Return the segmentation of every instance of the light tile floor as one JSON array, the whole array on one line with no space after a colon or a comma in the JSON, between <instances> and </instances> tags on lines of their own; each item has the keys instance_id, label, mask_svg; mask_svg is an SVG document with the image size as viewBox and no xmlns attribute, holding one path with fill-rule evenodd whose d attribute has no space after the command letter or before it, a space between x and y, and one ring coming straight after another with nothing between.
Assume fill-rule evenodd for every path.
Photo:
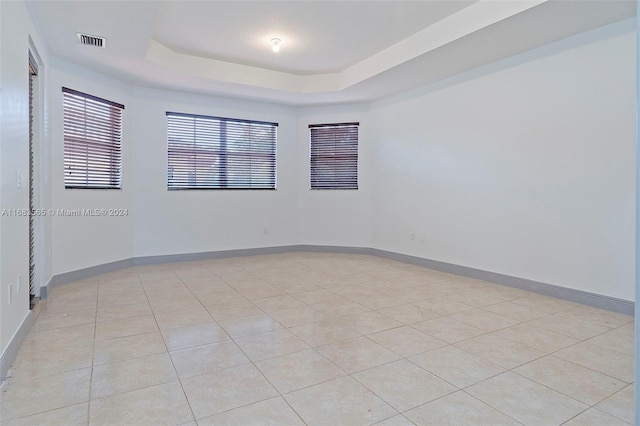
<instances>
[{"instance_id":1,"label":"light tile floor","mask_svg":"<svg viewBox=\"0 0 640 426\"><path fill-rule=\"evenodd\" d=\"M209 425L292 425L445 424L618 425L633 423L633 318L486 282L464 278L372 256L318 253L290 253L273 255L159 265L130 268L54 288L48 300L41 305L36 322L20 350L9 379L0 388L0 423L8 425Z\"/></svg>"}]
</instances>

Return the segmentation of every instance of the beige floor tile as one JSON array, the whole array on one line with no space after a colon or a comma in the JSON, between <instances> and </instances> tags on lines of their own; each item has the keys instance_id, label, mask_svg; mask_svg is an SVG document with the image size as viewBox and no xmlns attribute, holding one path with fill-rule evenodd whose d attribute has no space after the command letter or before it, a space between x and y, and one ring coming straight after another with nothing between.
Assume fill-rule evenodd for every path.
<instances>
[{"instance_id":1,"label":"beige floor tile","mask_svg":"<svg viewBox=\"0 0 640 426\"><path fill-rule=\"evenodd\" d=\"M256 363L257 366L277 390L282 394L286 393L323 382L335 379L346 375L346 373L324 357L315 350L311 349L280 356Z\"/></svg>"},{"instance_id":2,"label":"beige floor tile","mask_svg":"<svg viewBox=\"0 0 640 426\"><path fill-rule=\"evenodd\" d=\"M230 287L227 290L215 292L211 292L204 294L198 295L197 298L203 306L207 307L225 305L236 303L242 304L247 302L249 300L235 290Z\"/></svg>"},{"instance_id":3,"label":"beige floor tile","mask_svg":"<svg viewBox=\"0 0 640 426\"><path fill-rule=\"evenodd\" d=\"M322 289L322 288L314 284L295 278L296 281L288 282L284 281L276 282L270 282L270 284L279 289L289 294L294 295L299 293L313 291Z\"/></svg>"},{"instance_id":4,"label":"beige floor tile","mask_svg":"<svg viewBox=\"0 0 640 426\"><path fill-rule=\"evenodd\" d=\"M164 330L195 325L212 322L213 319L206 309L202 307L197 307L199 308L185 310L173 311L155 314L155 319L159 327Z\"/></svg>"},{"instance_id":5,"label":"beige floor tile","mask_svg":"<svg viewBox=\"0 0 640 426\"><path fill-rule=\"evenodd\" d=\"M633 316L613 312L585 305L580 305L574 309L567 311L562 311L559 315L570 318L576 318L585 320L592 323L601 325L607 328L612 329L622 326L633 321Z\"/></svg>"},{"instance_id":6,"label":"beige floor tile","mask_svg":"<svg viewBox=\"0 0 640 426\"><path fill-rule=\"evenodd\" d=\"M97 306L97 296L85 297L76 299L58 298L52 298L44 302L42 309L42 313L52 314L69 313L79 311L88 311L95 310Z\"/></svg>"},{"instance_id":7,"label":"beige floor tile","mask_svg":"<svg viewBox=\"0 0 640 426\"><path fill-rule=\"evenodd\" d=\"M302 421L286 402L280 397L274 398L231 410L223 413L201 419L197 422L199 426L213 425L218 426L235 426L239 425L252 426L286 425L286 426L305 425Z\"/></svg>"},{"instance_id":8,"label":"beige floor tile","mask_svg":"<svg viewBox=\"0 0 640 426\"><path fill-rule=\"evenodd\" d=\"M551 313L555 313L572 309L580 306L579 304L551 297L550 297L535 294L511 300L513 303L541 311Z\"/></svg>"},{"instance_id":9,"label":"beige floor tile","mask_svg":"<svg viewBox=\"0 0 640 426\"><path fill-rule=\"evenodd\" d=\"M512 370L517 373L588 405L593 405L606 398L625 387L626 383L621 381L557 357L547 356Z\"/></svg>"},{"instance_id":10,"label":"beige floor tile","mask_svg":"<svg viewBox=\"0 0 640 426\"><path fill-rule=\"evenodd\" d=\"M628 329L622 327L600 335L588 340L587 342L628 355L634 356L635 341L632 328Z\"/></svg>"},{"instance_id":11,"label":"beige floor tile","mask_svg":"<svg viewBox=\"0 0 640 426\"><path fill-rule=\"evenodd\" d=\"M277 396L277 391L271 386L260 372L253 365L247 364L226 369L203 375L187 378L182 381L183 387L195 416L196 420L216 414Z\"/></svg>"},{"instance_id":12,"label":"beige floor tile","mask_svg":"<svg viewBox=\"0 0 640 426\"><path fill-rule=\"evenodd\" d=\"M144 317L139 317L98 322L96 325L96 333L95 340L97 341L115 338L155 332L159 331L154 316L142 316Z\"/></svg>"},{"instance_id":13,"label":"beige floor tile","mask_svg":"<svg viewBox=\"0 0 640 426\"><path fill-rule=\"evenodd\" d=\"M124 360L136 358L154 354L163 353L167 351L165 344L160 333L148 333L146 334L136 335L100 341L95 343L94 352L94 366Z\"/></svg>"},{"instance_id":14,"label":"beige floor tile","mask_svg":"<svg viewBox=\"0 0 640 426\"><path fill-rule=\"evenodd\" d=\"M494 334L526 345L537 349L543 352L550 353L570 346L579 342L579 340L548 330L533 326L528 323L497 331Z\"/></svg>"},{"instance_id":15,"label":"beige floor tile","mask_svg":"<svg viewBox=\"0 0 640 426\"><path fill-rule=\"evenodd\" d=\"M297 424L300 419L272 386L287 397L294 395L306 423L410 425L409 417L418 424L514 424L507 413L524 423L553 424L568 420L573 424L621 424L632 419L632 386L621 387L633 380L634 318L479 280L443 273L374 256L327 253L292 252L279 254L134 267L49 289L49 300L39 303L39 315L11 370L12 377L0 390L1 417L21 415L10 422L3 418L1 424L86 424L90 412L93 423L130 425L167 424L195 426L196 422L177 376L191 386L190 397L206 422ZM428 386L435 379L438 384L482 393L484 403L462 391L443 396L399 414L384 398L400 409L422 403L439 385ZM382 396L361 385L335 363L339 363Z\"/></svg>"},{"instance_id":16,"label":"beige floor tile","mask_svg":"<svg viewBox=\"0 0 640 426\"><path fill-rule=\"evenodd\" d=\"M61 347L53 351L33 351L26 347L21 348L15 361L12 367L12 373L16 380L28 380L57 373L92 367L93 351L93 344L89 343L76 346L69 346Z\"/></svg>"},{"instance_id":17,"label":"beige floor tile","mask_svg":"<svg viewBox=\"0 0 640 426\"><path fill-rule=\"evenodd\" d=\"M198 296L211 293L228 291L233 290L232 287L227 284L219 278L193 278L188 280L184 280L185 285L191 290L194 295Z\"/></svg>"},{"instance_id":18,"label":"beige floor tile","mask_svg":"<svg viewBox=\"0 0 640 426\"><path fill-rule=\"evenodd\" d=\"M517 324L520 322L515 320L496 314L480 309L471 310L452 315L449 317L456 320L486 331L494 331L506 328Z\"/></svg>"},{"instance_id":19,"label":"beige floor tile","mask_svg":"<svg viewBox=\"0 0 640 426\"><path fill-rule=\"evenodd\" d=\"M413 426L414 424L405 417L402 415L396 415L380 422L374 424L377 426Z\"/></svg>"},{"instance_id":20,"label":"beige floor tile","mask_svg":"<svg viewBox=\"0 0 640 426\"><path fill-rule=\"evenodd\" d=\"M148 302L142 303L129 303L126 301L121 304L117 304L106 307L99 306L97 312L97 322L108 321L119 319L133 318L143 316L148 316L153 314L150 306Z\"/></svg>"},{"instance_id":21,"label":"beige floor tile","mask_svg":"<svg viewBox=\"0 0 640 426\"><path fill-rule=\"evenodd\" d=\"M265 312L269 314L279 311L287 309L296 308L302 308L308 306L290 295L282 295L280 296L276 296L255 300L254 303Z\"/></svg>"},{"instance_id":22,"label":"beige floor tile","mask_svg":"<svg viewBox=\"0 0 640 426\"><path fill-rule=\"evenodd\" d=\"M330 290L326 289L321 289L293 294L293 297L309 305L327 302L338 299L342 299L343 297L336 293Z\"/></svg>"},{"instance_id":23,"label":"beige floor tile","mask_svg":"<svg viewBox=\"0 0 640 426\"><path fill-rule=\"evenodd\" d=\"M146 294L148 299L153 306L153 302L158 302L164 300L172 300L189 299L194 297L192 292L183 284L181 285L175 285L154 291L153 289L147 289Z\"/></svg>"},{"instance_id":24,"label":"beige floor tile","mask_svg":"<svg viewBox=\"0 0 640 426\"><path fill-rule=\"evenodd\" d=\"M19 418L84 402L89 401L89 389L91 373L91 368L53 374L31 380L11 380L0 393L0 420Z\"/></svg>"},{"instance_id":25,"label":"beige floor tile","mask_svg":"<svg viewBox=\"0 0 640 426\"><path fill-rule=\"evenodd\" d=\"M411 326L417 329L449 343L454 343L478 336L486 333L486 331L447 317L441 317L414 324Z\"/></svg>"},{"instance_id":26,"label":"beige floor tile","mask_svg":"<svg viewBox=\"0 0 640 426\"><path fill-rule=\"evenodd\" d=\"M500 375L468 387L466 392L522 423L533 425L543 425L560 424L572 418L589 407L588 406L532 381L510 372L506 372Z\"/></svg>"},{"instance_id":27,"label":"beige floor tile","mask_svg":"<svg viewBox=\"0 0 640 426\"><path fill-rule=\"evenodd\" d=\"M305 306L294 308L281 310L269 313L271 317L282 325L288 328L318 322L329 320L330 318L309 306L303 305Z\"/></svg>"},{"instance_id":28,"label":"beige floor tile","mask_svg":"<svg viewBox=\"0 0 640 426\"><path fill-rule=\"evenodd\" d=\"M264 312L255 305L249 301L244 302L237 302L220 305L211 306L207 307L207 310L215 320L222 321L237 318L264 314Z\"/></svg>"},{"instance_id":29,"label":"beige floor tile","mask_svg":"<svg viewBox=\"0 0 640 426\"><path fill-rule=\"evenodd\" d=\"M235 340L238 345L249 358L254 362L307 349L309 349L308 345L294 334L287 330L279 330L258 334L236 339Z\"/></svg>"},{"instance_id":30,"label":"beige floor tile","mask_svg":"<svg viewBox=\"0 0 640 426\"><path fill-rule=\"evenodd\" d=\"M403 293L402 290L395 290L393 294L388 293L384 294L378 294L356 297L351 298L351 300L370 309L375 310L402 305L420 300L421 299Z\"/></svg>"},{"instance_id":31,"label":"beige floor tile","mask_svg":"<svg viewBox=\"0 0 640 426\"><path fill-rule=\"evenodd\" d=\"M438 297L424 300L416 303L417 305L426 309L437 313L441 315L451 315L462 312L474 309L472 306L459 302L448 299L445 297Z\"/></svg>"},{"instance_id":32,"label":"beige floor tile","mask_svg":"<svg viewBox=\"0 0 640 426\"><path fill-rule=\"evenodd\" d=\"M489 334L467 340L456 344L455 346L484 359L508 369L514 368L518 366L534 360L547 354L533 348L505 338L493 334Z\"/></svg>"},{"instance_id":33,"label":"beige floor tile","mask_svg":"<svg viewBox=\"0 0 640 426\"><path fill-rule=\"evenodd\" d=\"M441 314L431 311L414 303L380 309L376 311L381 313L405 324L412 324L435 318L441 317Z\"/></svg>"},{"instance_id":34,"label":"beige floor tile","mask_svg":"<svg viewBox=\"0 0 640 426\"><path fill-rule=\"evenodd\" d=\"M403 357L414 355L440 347L448 345L448 343L408 326L403 326L396 328L368 335L367 337Z\"/></svg>"},{"instance_id":35,"label":"beige floor tile","mask_svg":"<svg viewBox=\"0 0 640 426\"><path fill-rule=\"evenodd\" d=\"M630 423L634 423L634 392L633 385L629 385L620 391L599 403L594 407L599 410Z\"/></svg>"},{"instance_id":36,"label":"beige floor tile","mask_svg":"<svg viewBox=\"0 0 640 426\"><path fill-rule=\"evenodd\" d=\"M319 347L318 351L327 358L339 367L348 372L352 373L377 366L401 358L399 355L385 348L381 345L365 337L357 337L357 338Z\"/></svg>"},{"instance_id":37,"label":"beige floor tile","mask_svg":"<svg viewBox=\"0 0 640 426\"><path fill-rule=\"evenodd\" d=\"M154 314L155 314L180 310L194 309L198 308L202 306L199 300L195 296L191 295L190 296L172 299L159 300L155 301L150 301L151 308Z\"/></svg>"},{"instance_id":38,"label":"beige floor tile","mask_svg":"<svg viewBox=\"0 0 640 426\"><path fill-rule=\"evenodd\" d=\"M313 308L330 317L336 317L369 311L370 309L345 298L324 302L311 305Z\"/></svg>"},{"instance_id":39,"label":"beige floor tile","mask_svg":"<svg viewBox=\"0 0 640 426\"><path fill-rule=\"evenodd\" d=\"M452 294L444 297L446 299L447 299L462 303L466 305L478 308L487 306L503 302L502 298L493 297L473 291L463 291L461 292Z\"/></svg>"},{"instance_id":40,"label":"beige floor tile","mask_svg":"<svg viewBox=\"0 0 640 426\"><path fill-rule=\"evenodd\" d=\"M140 289L123 294L119 292L108 293L100 293L98 296L98 306L101 308L110 308L120 306L126 297L126 305L139 304L145 305L148 304L148 298L141 286Z\"/></svg>"},{"instance_id":41,"label":"beige floor tile","mask_svg":"<svg viewBox=\"0 0 640 426\"><path fill-rule=\"evenodd\" d=\"M32 330L33 332L37 332L72 326L91 324L95 323L96 317L96 311L95 310L84 311L80 311L65 313L55 313L49 314L45 313L41 313L33 325Z\"/></svg>"},{"instance_id":42,"label":"beige floor tile","mask_svg":"<svg viewBox=\"0 0 640 426\"><path fill-rule=\"evenodd\" d=\"M410 362L406 360L401 360L389 363L354 374L353 377L398 411L402 412L418 406L447 394L455 392L457 388Z\"/></svg>"},{"instance_id":43,"label":"beige floor tile","mask_svg":"<svg viewBox=\"0 0 640 426\"><path fill-rule=\"evenodd\" d=\"M341 320L346 322L348 326L364 335L378 332L403 326L403 323L400 322L380 313L371 311L361 313L348 315L341 318Z\"/></svg>"},{"instance_id":44,"label":"beige floor tile","mask_svg":"<svg viewBox=\"0 0 640 426\"><path fill-rule=\"evenodd\" d=\"M590 408L564 424L564 426L627 426L631 424L598 410L594 408Z\"/></svg>"},{"instance_id":45,"label":"beige floor tile","mask_svg":"<svg viewBox=\"0 0 640 426\"><path fill-rule=\"evenodd\" d=\"M365 387L350 377L344 377L303 389L284 395L286 400L308 425L359 425L372 424L396 415L397 412Z\"/></svg>"},{"instance_id":46,"label":"beige floor tile","mask_svg":"<svg viewBox=\"0 0 640 426\"><path fill-rule=\"evenodd\" d=\"M624 354L587 342L583 342L562 350L553 355L594 370L623 381L630 383L634 381L634 357Z\"/></svg>"},{"instance_id":47,"label":"beige floor tile","mask_svg":"<svg viewBox=\"0 0 640 426\"><path fill-rule=\"evenodd\" d=\"M361 335L359 332L350 328L343 323L332 321L326 321L289 328L291 331L312 347L316 347L346 340L354 338Z\"/></svg>"},{"instance_id":48,"label":"beige floor tile","mask_svg":"<svg viewBox=\"0 0 640 426\"><path fill-rule=\"evenodd\" d=\"M7 426L48 426L46 425L85 426L88 424L88 418L89 404L86 402L48 411L38 414L2 422L2 425Z\"/></svg>"},{"instance_id":49,"label":"beige floor tile","mask_svg":"<svg viewBox=\"0 0 640 426\"><path fill-rule=\"evenodd\" d=\"M269 316L263 313L262 314L219 320L219 323L230 336L235 339L252 335L283 329L283 327Z\"/></svg>"},{"instance_id":50,"label":"beige floor tile","mask_svg":"<svg viewBox=\"0 0 640 426\"><path fill-rule=\"evenodd\" d=\"M215 322L206 323L183 327L162 330L163 337L169 351L173 351L190 347L213 343L229 339L229 337L222 328Z\"/></svg>"},{"instance_id":51,"label":"beige floor tile","mask_svg":"<svg viewBox=\"0 0 640 426\"><path fill-rule=\"evenodd\" d=\"M584 340L611 330L597 322L590 321L583 318L563 316L559 314L555 314L529 322L530 325L556 332L579 340Z\"/></svg>"},{"instance_id":52,"label":"beige floor tile","mask_svg":"<svg viewBox=\"0 0 640 426\"><path fill-rule=\"evenodd\" d=\"M74 346L89 344L93 342L94 338L95 324L86 324L36 332L30 332L24 340L22 347L27 348L35 352L40 351L44 351L49 352L54 351L61 347Z\"/></svg>"},{"instance_id":53,"label":"beige floor tile","mask_svg":"<svg viewBox=\"0 0 640 426\"><path fill-rule=\"evenodd\" d=\"M513 303L510 301L482 307L482 309L520 322L525 322L551 315L549 313Z\"/></svg>"},{"instance_id":54,"label":"beige floor tile","mask_svg":"<svg viewBox=\"0 0 640 426\"><path fill-rule=\"evenodd\" d=\"M107 426L120 425L134 426L139 425L179 425L193 420L190 408L179 382L176 381L119 394L92 401L89 412L90 425L103 425Z\"/></svg>"},{"instance_id":55,"label":"beige floor tile","mask_svg":"<svg viewBox=\"0 0 640 426\"><path fill-rule=\"evenodd\" d=\"M405 416L417 425L459 426L466 425L515 426L520 424L513 419L484 403L461 391L458 391L404 413Z\"/></svg>"},{"instance_id":56,"label":"beige floor tile","mask_svg":"<svg viewBox=\"0 0 640 426\"><path fill-rule=\"evenodd\" d=\"M231 340L226 340L220 342L169 352L178 375L182 379L194 376L213 372L222 369L250 363L250 361L235 343Z\"/></svg>"},{"instance_id":57,"label":"beige floor tile","mask_svg":"<svg viewBox=\"0 0 640 426\"><path fill-rule=\"evenodd\" d=\"M274 296L286 295L286 292L275 287L265 282L263 284L256 286L253 285L244 287L235 287L237 291L249 300L253 300L266 298Z\"/></svg>"},{"instance_id":58,"label":"beige floor tile","mask_svg":"<svg viewBox=\"0 0 640 426\"><path fill-rule=\"evenodd\" d=\"M170 358L168 354L163 353L134 359L96 366L93 370L91 386L91 399L95 399L102 398L116 394L135 390L177 380L177 376Z\"/></svg>"},{"instance_id":59,"label":"beige floor tile","mask_svg":"<svg viewBox=\"0 0 640 426\"><path fill-rule=\"evenodd\" d=\"M411 357L410 360L428 371L458 387L463 388L494 376L503 372L504 368L476 356L453 346L448 346L436 349Z\"/></svg>"}]
</instances>

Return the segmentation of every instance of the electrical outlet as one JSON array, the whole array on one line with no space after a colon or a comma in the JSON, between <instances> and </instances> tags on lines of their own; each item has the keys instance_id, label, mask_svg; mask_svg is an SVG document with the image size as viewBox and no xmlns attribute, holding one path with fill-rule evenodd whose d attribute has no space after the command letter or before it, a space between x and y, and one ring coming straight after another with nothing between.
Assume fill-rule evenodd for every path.
<instances>
[{"instance_id":1,"label":"electrical outlet","mask_svg":"<svg viewBox=\"0 0 640 426\"><path fill-rule=\"evenodd\" d=\"M7 301L8 299L8 304L11 304L12 294L12 283L9 283L8 288L8 296Z\"/></svg>"},{"instance_id":2,"label":"electrical outlet","mask_svg":"<svg viewBox=\"0 0 640 426\"><path fill-rule=\"evenodd\" d=\"M19 273L16 278L16 293L20 293L21 285L21 276Z\"/></svg>"},{"instance_id":3,"label":"electrical outlet","mask_svg":"<svg viewBox=\"0 0 640 426\"><path fill-rule=\"evenodd\" d=\"M425 243L426 241L426 234L422 233L420 236L420 241L421 243Z\"/></svg>"},{"instance_id":4,"label":"electrical outlet","mask_svg":"<svg viewBox=\"0 0 640 426\"><path fill-rule=\"evenodd\" d=\"M411 241L415 241L415 233L411 233L410 237L411 239Z\"/></svg>"},{"instance_id":5,"label":"electrical outlet","mask_svg":"<svg viewBox=\"0 0 640 426\"><path fill-rule=\"evenodd\" d=\"M264 235L268 235L268 228L265 227L263 230Z\"/></svg>"}]
</instances>

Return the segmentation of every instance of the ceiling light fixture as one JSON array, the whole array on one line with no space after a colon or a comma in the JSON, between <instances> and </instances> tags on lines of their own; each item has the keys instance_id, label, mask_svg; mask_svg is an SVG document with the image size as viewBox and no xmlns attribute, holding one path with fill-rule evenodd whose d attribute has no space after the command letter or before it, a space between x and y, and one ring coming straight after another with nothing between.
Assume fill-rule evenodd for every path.
<instances>
[{"instance_id":1,"label":"ceiling light fixture","mask_svg":"<svg viewBox=\"0 0 640 426\"><path fill-rule=\"evenodd\" d=\"M269 41L271 41L272 47L273 52L277 53L280 49L280 45L281 41L279 38L273 38Z\"/></svg>"}]
</instances>

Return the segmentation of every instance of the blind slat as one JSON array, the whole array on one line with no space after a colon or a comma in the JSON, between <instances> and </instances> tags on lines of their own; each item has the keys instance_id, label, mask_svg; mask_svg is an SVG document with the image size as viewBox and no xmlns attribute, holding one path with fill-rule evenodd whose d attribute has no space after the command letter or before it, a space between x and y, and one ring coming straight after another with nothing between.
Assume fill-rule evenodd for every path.
<instances>
[{"instance_id":1,"label":"blind slat","mask_svg":"<svg viewBox=\"0 0 640 426\"><path fill-rule=\"evenodd\" d=\"M277 123L167 112L168 166L168 189L276 189L276 153Z\"/></svg>"},{"instance_id":2,"label":"blind slat","mask_svg":"<svg viewBox=\"0 0 640 426\"><path fill-rule=\"evenodd\" d=\"M358 189L358 129L359 123L336 123L334 124L315 124L309 125L310 133L310 189Z\"/></svg>"},{"instance_id":3,"label":"blind slat","mask_svg":"<svg viewBox=\"0 0 640 426\"><path fill-rule=\"evenodd\" d=\"M64 131L64 166L65 170L64 179L66 188L104 189L121 189L121 172L122 154L121 149L122 127L122 112L124 106L111 101L63 87Z\"/></svg>"}]
</instances>

